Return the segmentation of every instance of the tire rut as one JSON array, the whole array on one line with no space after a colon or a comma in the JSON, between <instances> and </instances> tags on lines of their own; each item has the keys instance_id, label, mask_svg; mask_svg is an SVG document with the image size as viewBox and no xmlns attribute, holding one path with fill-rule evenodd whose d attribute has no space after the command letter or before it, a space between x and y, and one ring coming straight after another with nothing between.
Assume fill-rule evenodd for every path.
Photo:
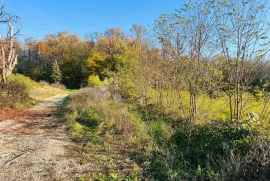
<instances>
[{"instance_id":1,"label":"tire rut","mask_svg":"<svg viewBox=\"0 0 270 181\"><path fill-rule=\"evenodd\" d=\"M53 114L59 110L59 106L61 106L68 95L58 95L49 98L31 109L29 114L38 111L40 116L36 119L32 119L30 115L20 120L8 120L0 123L0 181L7 181L44 180L73 180L80 176L86 169L85 166L80 166L78 158L80 157L76 155L78 146L72 142L66 132L66 128L57 121Z\"/></svg>"}]
</instances>

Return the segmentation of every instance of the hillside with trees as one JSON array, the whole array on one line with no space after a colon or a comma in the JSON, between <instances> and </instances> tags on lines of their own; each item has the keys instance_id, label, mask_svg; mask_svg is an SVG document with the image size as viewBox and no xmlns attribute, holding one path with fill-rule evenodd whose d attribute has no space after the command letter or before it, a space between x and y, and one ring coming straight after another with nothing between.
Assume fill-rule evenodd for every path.
<instances>
[{"instance_id":1,"label":"hillside with trees","mask_svg":"<svg viewBox=\"0 0 270 181\"><path fill-rule=\"evenodd\" d=\"M20 33L19 17L7 14L2 6L0 17L0 24L8 27L7 36L1 38L0 46L1 72L0 107L4 110L25 110L48 97L61 93L69 93L59 116L55 118L67 127L66 133L80 148L80 165L92 164L91 171L83 173L75 179L80 180L199 180L270 180L270 64L269 60L270 50L268 13L269 3L261 0L245 0L241 1L231 0L191 0L171 14L162 14L150 28L135 24L126 33L119 27L109 28L104 32L96 32L84 39L73 33L67 31L50 33L42 39L27 38L23 44L14 38Z\"/></svg>"}]
</instances>

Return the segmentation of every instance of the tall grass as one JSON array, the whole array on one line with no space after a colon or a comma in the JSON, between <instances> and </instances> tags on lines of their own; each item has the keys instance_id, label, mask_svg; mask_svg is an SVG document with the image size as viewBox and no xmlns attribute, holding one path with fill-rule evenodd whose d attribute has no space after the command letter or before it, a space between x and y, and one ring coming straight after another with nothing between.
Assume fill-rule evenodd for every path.
<instances>
[{"instance_id":1,"label":"tall grass","mask_svg":"<svg viewBox=\"0 0 270 181\"><path fill-rule=\"evenodd\" d=\"M165 114L157 107L153 104L148 106L140 106L134 103L117 103L110 99L109 92L99 89L87 88L79 91L74 94L71 99L66 116L70 127L70 133L77 142L85 145L88 154L98 153L99 157L94 159L87 157L84 161L94 163L99 167L101 163L107 165L99 160L106 155L106 159L112 159L113 155L117 154L126 155L136 163L140 171L135 171L132 169L125 173L118 170L121 168L121 160L107 171L101 169L99 172L84 178L94 178L98 180L105 178L111 178L110 174L114 174L118 175L115 180L120 180L127 179L129 175L135 175L137 180L147 179L152 180L237 180L270 180L270 164L270 145L268 120L260 120L266 124L260 126L257 120L229 121L222 120L216 121L208 121L203 124L200 122L192 124L188 124L181 120L176 119L169 114ZM212 105L211 102L206 102L205 107ZM221 104L218 100L216 104Z\"/></svg>"},{"instance_id":2,"label":"tall grass","mask_svg":"<svg viewBox=\"0 0 270 181\"><path fill-rule=\"evenodd\" d=\"M189 93L184 91L180 93L174 90L166 90L162 92L162 97L157 90L153 89L149 89L148 92L148 104L161 105L162 107L161 111L172 117L177 118L181 117L184 118L188 116L189 112ZM224 94L220 93L219 95L213 98L206 94L202 94L198 99L197 108L198 106L198 115L196 121L198 123L203 123L208 122L214 120L230 120L230 115L229 98ZM259 115L262 114L263 107L268 103L263 97L257 97L249 93L245 93L243 96L243 113L242 120L248 120L248 113L255 113ZM265 109L264 115L270 115L270 106L267 106L266 111Z\"/></svg>"},{"instance_id":3,"label":"tall grass","mask_svg":"<svg viewBox=\"0 0 270 181\"><path fill-rule=\"evenodd\" d=\"M26 76L19 74L12 74L5 89L1 88L0 89L0 107L9 108L23 109L33 105L34 104L40 101L42 101L46 98L57 94L61 94L68 93L68 92L65 88L65 87L58 85L50 85L47 83L43 82L39 83L34 81L30 78Z\"/></svg>"}]
</instances>

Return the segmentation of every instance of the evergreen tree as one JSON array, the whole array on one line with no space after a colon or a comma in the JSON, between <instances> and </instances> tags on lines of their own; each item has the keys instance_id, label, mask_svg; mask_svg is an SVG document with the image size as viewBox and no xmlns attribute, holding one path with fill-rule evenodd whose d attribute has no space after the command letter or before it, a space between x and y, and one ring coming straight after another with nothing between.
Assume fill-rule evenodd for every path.
<instances>
[{"instance_id":1,"label":"evergreen tree","mask_svg":"<svg viewBox=\"0 0 270 181\"><path fill-rule=\"evenodd\" d=\"M62 79L62 74L59 66L57 62L58 61L55 61L52 66L52 73L51 77L54 82L57 83L61 81Z\"/></svg>"}]
</instances>

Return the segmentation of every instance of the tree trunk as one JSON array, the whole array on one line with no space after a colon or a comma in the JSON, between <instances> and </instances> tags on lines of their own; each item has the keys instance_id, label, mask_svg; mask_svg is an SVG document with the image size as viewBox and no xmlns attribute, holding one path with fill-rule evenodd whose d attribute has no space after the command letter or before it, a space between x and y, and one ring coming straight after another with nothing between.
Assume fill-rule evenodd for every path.
<instances>
[{"instance_id":1,"label":"tree trunk","mask_svg":"<svg viewBox=\"0 0 270 181\"><path fill-rule=\"evenodd\" d=\"M13 29L10 23L8 24L9 28L9 34L7 40L7 42L4 42L1 46L1 53L2 71L2 88L5 88L7 84L7 82L13 70L17 63L17 55L15 54L15 50L13 46ZM8 55L7 57L5 53L5 49L4 46L7 45L6 50L8 51Z\"/></svg>"}]
</instances>

